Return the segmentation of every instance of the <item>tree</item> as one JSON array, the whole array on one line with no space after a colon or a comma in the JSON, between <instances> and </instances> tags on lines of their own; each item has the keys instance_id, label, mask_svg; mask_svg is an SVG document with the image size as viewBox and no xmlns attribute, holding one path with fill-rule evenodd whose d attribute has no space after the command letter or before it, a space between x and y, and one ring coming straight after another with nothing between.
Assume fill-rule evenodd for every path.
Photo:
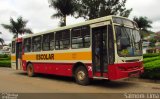
<instances>
[{"instance_id":1,"label":"tree","mask_svg":"<svg viewBox=\"0 0 160 99\"><path fill-rule=\"evenodd\" d=\"M137 24L140 30L141 37L144 38L144 36L148 31L149 33L148 28L149 28L153 27L151 26L152 22L153 21L151 21L146 17L139 16L141 17L137 18L139 17L134 17L133 19Z\"/></svg>"},{"instance_id":2,"label":"tree","mask_svg":"<svg viewBox=\"0 0 160 99\"><path fill-rule=\"evenodd\" d=\"M139 17L134 17L133 20L137 23L139 28L140 28L141 31L145 31L148 32L148 28L149 28L153 27L151 26L152 22L153 21L151 21L146 17L139 16L141 17L137 18Z\"/></svg>"},{"instance_id":3,"label":"tree","mask_svg":"<svg viewBox=\"0 0 160 99\"><path fill-rule=\"evenodd\" d=\"M50 7L54 8L57 12L50 17L55 18L60 18L61 19L60 24L60 26L66 26L66 17L70 15L73 16L76 12L77 8L78 10L75 0L49 0L49 7Z\"/></svg>"},{"instance_id":4,"label":"tree","mask_svg":"<svg viewBox=\"0 0 160 99\"><path fill-rule=\"evenodd\" d=\"M0 37L0 41L3 47L4 42L5 41L1 38Z\"/></svg>"},{"instance_id":5,"label":"tree","mask_svg":"<svg viewBox=\"0 0 160 99\"><path fill-rule=\"evenodd\" d=\"M22 35L26 33L31 34L32 34L32 31L28 28L26 28L26 23L27 25L28 21L22 19L24 18L21 17L17 18L17 19L15 22L13 18L10 18L10 24L9 25L7 24L2 24L3 27L8 30L12 33L14 34L14 38L18 38L19 33L21 35Z\"/></svg>"},{"instance_id":6,"label":"tree","mask_svg":"<svg viewBox=\"0 0 160 99\"><path fill-rule=\"evenodd\" d=\"M125 6L126 0L77 0L77 4L80 5L81 8L78 9L78 12L76 18L81 17L85 18L86 19L93 19L105 16L112 15L118 15L122 16L127 17L129 16L132 10L133 9L126 9Z\"/></svg>"},{"instance_id":7,"label":"tree","mask_svg":"<svg viewBox=\"0 0 160 99\"><path fill-rule=\"evenodd\" d=\"M5 41L1 38L0 37L0 42L2 45L3 47L4 42ZM1 32L0 32L1 35L3 33Z\"/></svg>"},{"instance_id":8,"label":"tree","mask_svg":"<svg viewBox=\"0 0 160 99\"><path fill-rule=\"evenodd\" d=\"M153 38L151 39L150 40L151 44L150 45L151 47L155 47L155 42L156 44L157 40Z\"/></svg>"}]
</instances>

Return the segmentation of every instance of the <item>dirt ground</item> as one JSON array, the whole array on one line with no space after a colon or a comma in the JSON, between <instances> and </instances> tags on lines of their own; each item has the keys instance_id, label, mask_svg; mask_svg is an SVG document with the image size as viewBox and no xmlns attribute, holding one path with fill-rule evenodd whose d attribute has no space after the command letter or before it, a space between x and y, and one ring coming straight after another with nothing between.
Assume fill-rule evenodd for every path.
<instances>
[{"instance_id":1,"label":"dirt ground","mask_svg":"<svg viewBox=\"0 0 160 99\"><path fill-rule=\"evenodd\" d=\"M0 93L4 92L21 93L160 93L160 83L152 83L133 81L119 80L121 81L111 81L109 82L100 80L96 80L92 81L90 85L86 86L83 86L76 84L73 78L63 77L56 76L50 75L38 75L35 77L28 77L26 73L20 70L15 70L8 68L0 68Z\"/></svg>"}]
</instances>

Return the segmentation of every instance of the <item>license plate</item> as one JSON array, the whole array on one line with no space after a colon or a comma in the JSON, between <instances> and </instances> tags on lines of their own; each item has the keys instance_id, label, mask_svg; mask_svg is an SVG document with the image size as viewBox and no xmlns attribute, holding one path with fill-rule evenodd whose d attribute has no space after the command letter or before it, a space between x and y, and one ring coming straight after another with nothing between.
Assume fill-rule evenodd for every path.
<instances>
[{"instance_id":1,"label":"license plate","mask_svg":"<svg viewBox=\"0 0 160 99\"><path fill-rule=\"evenodd\" d=\"M133 72L129 73L129 77L139 77L139 71L135 71L137 72Z\"/></svg>"}]
</instances>

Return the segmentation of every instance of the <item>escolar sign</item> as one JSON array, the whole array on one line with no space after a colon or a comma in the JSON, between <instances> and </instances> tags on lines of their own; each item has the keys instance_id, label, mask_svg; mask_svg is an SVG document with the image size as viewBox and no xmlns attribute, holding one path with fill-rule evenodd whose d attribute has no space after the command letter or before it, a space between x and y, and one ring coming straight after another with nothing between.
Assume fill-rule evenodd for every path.
<instances>
[{"instance_id":1,"label":"escolar sign","mask_svg":"<svg viewBox=\"0 0 160 99\"><path fill-rule=\"evenodd\" d=\"M36 57L37 60L54 60L54 54L37 54Z\"/></svg>"}]
</instances>

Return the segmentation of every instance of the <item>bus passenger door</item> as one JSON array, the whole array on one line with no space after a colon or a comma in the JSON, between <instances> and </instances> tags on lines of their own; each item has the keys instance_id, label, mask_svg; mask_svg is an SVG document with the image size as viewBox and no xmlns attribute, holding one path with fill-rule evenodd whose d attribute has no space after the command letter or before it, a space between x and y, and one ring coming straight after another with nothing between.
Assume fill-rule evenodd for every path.
<instances>
[{"instance_id":1,"label":"bus passenger door","mask_svg":"<svg viewBox=\"0 0 160 99\"><path fill-rule=\"evenodd\" d=\"M22 42L17 42L16 45L16 69L19 70L17 69L22 69Z\"/></svg>"},{"instance_id":2,"label":"bus passenger door","mask_svg":"<svg viewBox=\"0 0 160 99\"><path fill-rule=\"evenodd\" d=\"M107 25L103 26L97 27L92 28L92 54L93 58L92 56L93 69L93 73L94 77L104 77L104 73L107 73L108 59L108 42Z\"/></svg>"}]
</instances>

